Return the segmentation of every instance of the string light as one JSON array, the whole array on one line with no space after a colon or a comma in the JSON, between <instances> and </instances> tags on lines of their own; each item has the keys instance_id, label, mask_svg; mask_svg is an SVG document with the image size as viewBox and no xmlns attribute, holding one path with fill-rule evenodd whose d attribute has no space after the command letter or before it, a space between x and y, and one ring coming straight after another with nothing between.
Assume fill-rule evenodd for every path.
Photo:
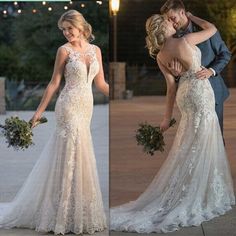
<instances>
[{"instance_id":1,"label":"string light","mask_svg":"<svg viewBox=\"0 0 236 236\"><path fill-rule=\"evenodd\" d=\"M95 2L99 5L102 5L103 3L103 1L102 0L98 0ZM4 16L6 16L8 14L7 10L4 10L2 11ZM85 8L87 6L83 3L80 4L81 8ZM35 13L33 14L37 13L38 10L34 8L33 10L32 8L32 13ZM18 9L17 12L19 14L23 13L22 12L22 9ZM68 10L69 8L69 6L65 5L64 8L64 10ZM47 3L46 1L42 1L42 5L46 5ZM48 7L48 11L52 11L53 9L52 7ZM17 7L18 3L16 0L14 3L15 7L16 5ZM73 3L73 1L72 0L68 3L72 5Z\"/></svg>"}]
</instances>

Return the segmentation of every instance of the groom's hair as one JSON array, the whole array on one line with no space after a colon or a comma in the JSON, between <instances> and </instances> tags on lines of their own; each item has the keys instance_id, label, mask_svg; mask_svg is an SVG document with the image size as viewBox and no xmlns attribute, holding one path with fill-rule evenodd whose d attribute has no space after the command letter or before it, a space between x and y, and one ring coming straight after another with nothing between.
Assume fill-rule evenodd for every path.
<instances>
[{"instance_id":1,"label":"groom's hair","mask_svg":"<svg viewBox=\"0 0 236 236\"><path fill-rule=\"evenodd\" d=\"M165 14L170 10L178 10L182 9L185 10L185 8L184 3L180 0L167 0L163 6L162 6L160 10L161 14Z\"/></svg>"}]
</instances>

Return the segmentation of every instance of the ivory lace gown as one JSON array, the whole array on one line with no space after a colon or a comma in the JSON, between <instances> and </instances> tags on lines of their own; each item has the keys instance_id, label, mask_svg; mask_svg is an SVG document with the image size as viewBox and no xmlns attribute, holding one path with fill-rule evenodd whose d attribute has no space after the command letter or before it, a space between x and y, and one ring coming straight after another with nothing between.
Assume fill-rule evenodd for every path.
<instances>
[{"instance_id":1,"label":"ivory lace gown","mask_svg":"<svg viewBox=\"0 0 236 236\"><path fill-rule=\"evenodd\" d=\"M96 45L89 45L89 49L84 55L74 50L67 46L61 46L67 50L69 55L65 66L65 70L64 74L66 83L58 98L55 109L56 121L56 129L44 149L29 176L20 190L12 202L6 203L0 203L0 228L25 227L34 229L43 232L53 231L57 234L62 233L73 232L77 234L84 233L88 233L92 234L96 231L102 231L106 226L106 222L102 199L97 172L90 129L90 124L93 108L92 82L99 69L99 64L96 57Z\"/></svg>"},{"instance_id":2,"label":"ivory lace gown","mask_svg":"<svg viewBox=\"0 0 236 236\"><path fill-rule=\"evenodd\" d=\"M152 232L163 233L169 232L177 230L182 226L196 226L201 224L201 222L206 221L223 214L227 211L231 209L231 205L235 205L235 199L231 175L224 146L217 116L215 112L215 103L213 90L208 80L197 80L194 73L199 70L201 63L201 52L197 47L193 48L185 41L188 45L192 59L192 67L180 78L176 100L182 116L180 122L172 147L165 162L144 193L141 194L138 199L123 205L111 208L110 215L110 229L117 231L126 231L142 233L148 233Z\"/></svg>"}]
</instances>

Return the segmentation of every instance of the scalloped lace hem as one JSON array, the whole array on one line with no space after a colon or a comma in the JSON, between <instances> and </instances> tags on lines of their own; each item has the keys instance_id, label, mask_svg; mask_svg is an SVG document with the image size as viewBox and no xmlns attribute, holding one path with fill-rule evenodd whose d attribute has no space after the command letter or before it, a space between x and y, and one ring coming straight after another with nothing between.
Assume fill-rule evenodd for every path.
<instances>
[{"instance_id":1,"label":"scalloped lace hem","mask_svg":"<svg viewBox=\"0 0 236 236\"><path fill-rule=\"evenodd\" d=\"M105 225L102 227L94 227L89 229L76 231L72 229L71 230L59 231L54 231L56 230L52 227L50 227L46 229L41 229L37 227L29 226L13 226L15 227L5 226L1 228L4 229L11 229L15 228L22 229L31 229L36 231L37 232L42 233L46 233L53 232L55 236L56 235L64 235L70 233L72 233L76 235L87 234L95 234L97 232L101 232L107 229L107 226Z\"/></svg>"},{"instance_id":2,"label":"scalloped lace hem","mask_svg":"<svg viewBox=\"0 0 236 236\"><path fill-rule=\"evenodd\" d=\"M212 220L212 219L223 215L227 212L231 210L232 210L232 206L236 204L233 202L229 205L225 205L223 209L221 208L206 212L203 211L200 216L196 216L192 219L189 217L181 217L181 220L178 215L172 222L165 225L165 223L160 223L158 226L154 227L156 226L151 227L150 224L145 227L144 226L140 227L140 225L132 225L132 223L131 222L128 226L126 223L118 225L119 224L110 224L110 230L113 231L127 232L140 233L167 233L179 230L180 228L184 227L199 226L201 223ZM145 218L148 219L148 216Z\"/></svg>"}]
</instances>

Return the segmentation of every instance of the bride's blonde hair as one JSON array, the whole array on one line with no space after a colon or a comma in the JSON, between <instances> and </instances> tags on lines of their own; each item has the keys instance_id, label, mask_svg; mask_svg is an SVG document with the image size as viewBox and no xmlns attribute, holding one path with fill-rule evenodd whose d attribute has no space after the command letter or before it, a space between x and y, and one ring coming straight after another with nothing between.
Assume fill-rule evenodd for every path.
<instances>
[{"instance_id":1,"label":"bride's blonde hair","mask_svg":"<svg viewBox=\"0 0 236 236\"><path fill-rule=\"evenodd\" d=\"M62 15L58 21L58 25L59 29L62 29L62 24L65 20L66 21L70 23L75 27L80 30L81 30L86 40L90 42L91 41L95 39L94 35L92 33L92 29L91 25L87 22L81 13L75 10L69 10Z\"/></svg>"},{"instance_id":2,"label":"bride's blonde hair","mask_svg":"<svg viewBox=\"0 0 236 236\"><path fill-rule=\"evenodd\" d=\"M155 58L162 45L163 45L166 39L165 36L165 26L162 24L165 20L164 16L157 14L155 14L148 18L146 22L146 34L147 32L146 41L146 47L148 48L150 56L154 58Z\"/></svg>"}]
</instances>

